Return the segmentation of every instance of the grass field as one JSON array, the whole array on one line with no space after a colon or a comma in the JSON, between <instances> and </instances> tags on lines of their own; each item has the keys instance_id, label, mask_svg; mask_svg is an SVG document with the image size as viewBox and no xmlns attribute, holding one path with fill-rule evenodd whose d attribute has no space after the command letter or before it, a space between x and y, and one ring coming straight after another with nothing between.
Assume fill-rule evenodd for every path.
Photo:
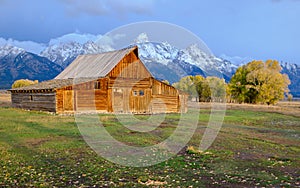
<instances>
[{"instance_id":1,"label":"grass field","mask_svg":"<svg viewBox=\"0 0 300 188\"><path fill-rule=\"evenodd\" d=\"M107 161L93 151L84 141L75 123L73 116L61 116L38 112L32 112L4 107L0 107L0 187L21 187L25 186L46 187L61 187L65 186L84 187L112 187L116 186L131 187L145 187L149 186L160 187L247 187L262 186L291 187L300 186L299 168L300 164L299 156L300 152L300 118L291 116L274 113L239 110L227 110L224 124L216 140L207 152L199 152L191 147L181 152L169 160L153 166L141 168L120 166ZM111 134L126 144L149 145L154 144L166 138L176 126L179 116L175 114L171 114L166 117L163 125L159 127L151 134L139 134L130 132L120 125L113 115L100 115L105 122L106 128ZM204 127L209 117L209 110L202 110L199 119L199 125L192 139L188 145L196 148L199 144ZM147 118L145 115L138 118Z\"/></svg>"},{"instance_id":2,"label":"grass field","mask_svg":"<svg viewBox=\"0 0 300 188\"><path fill-rule=\"evenodd\" d=\"M28 111L10 108L9 97L2 94L0 109L0 187L94 187L206 187L300 187L299 171L300 161L300 118L295 110L299 109L298 103L282 103L275 111L269 107L249 106L229 106L225 118L224 123L213 145L205 152L198 151L199 144L209 118L210 110L206 109L201 110L198 126L192 138L185 149L167 161L148 167L126 167L109 162L94 152L84 141L74 120L74 116L63 116L46 113ZM113 115L99 115L109 133L117 139L129 145L147 146L155 144L165 139L172 134L178 123L180 117L176 114L168 114L161 125L149 133L141 133L124 128ZM291 114L286 112L285 108L293 109ZM139 119L147 119L149 116L138 116ZM188 113L193 113L192 108Z\"/></svg>"}]
</instances>

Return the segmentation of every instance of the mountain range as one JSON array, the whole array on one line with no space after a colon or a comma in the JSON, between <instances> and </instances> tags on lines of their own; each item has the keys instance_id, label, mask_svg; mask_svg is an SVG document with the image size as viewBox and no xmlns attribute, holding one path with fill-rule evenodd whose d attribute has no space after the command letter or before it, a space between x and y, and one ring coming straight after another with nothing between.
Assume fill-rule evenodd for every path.
<instances>
[{"instance_id":1,"label":"mountain range","mask_svg":"<svg viewBox=\"0 0 300 188\"><path fill-rule=\"evenodd\" d=\"M57 74L63 70L61 66L51 61L47 58L28 52L23 49L7 45L0 47L0 89L6 89L10 88L12 84L15 80L22 79L38 80L41 81L53 79Z\"/></svg>"},{"instance_id":2,"label":"mountain range","mask_svg":"<svg viewBox=\"0 0 300 188\"><path fill-rule=\"evenodd\" d=\"M43 81L52 79L66 67L80 54L92 54L115 50L109 45L99 45L96 40L102 36L71 34L59 38L51 40L48 45L31 42L21 43L13 40L6 41L0 38L0 89L8 89L15 80L22 79L27 79ZM133 44L139 46L139 56L154 77L161 80L167 80L171 83L177 82L181 77L189 75L216 76L224 78L228 82L236 70L240 65L251 61L250 57L241 62L234 62L235 58L231 58L225 55L218 57L207 54L200 49L197 44L192 44L184 49L180 49L165 42L161 43L153 42L146 40L135 40ZM296 64L292 64L285 62L281 62L282 72L288 75L292 83L289 87L293 96L300 96L300 67ZM142 34L145 39L145 32Z\"/></svg>"}]
</instances>

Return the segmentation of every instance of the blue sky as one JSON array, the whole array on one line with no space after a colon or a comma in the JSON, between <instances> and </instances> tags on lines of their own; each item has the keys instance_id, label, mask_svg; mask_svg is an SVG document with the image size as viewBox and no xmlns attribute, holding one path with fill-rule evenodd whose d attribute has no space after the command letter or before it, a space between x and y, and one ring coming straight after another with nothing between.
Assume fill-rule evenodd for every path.
<instances>
[{"instance_id":1,"label":"blue sky","mask_svg":"<svg viewBox=\"0 0 300 188\"><path fill-rule=\"evenodd\" d=\"M11 38L22 41L27 40L43 43L48 43L51 38L56 38L66 34L75 32L80 33L103 34L123 25L143 21L160 21L172 23L188 29L202 39L216 56L223 54L230 56L251 57L255 59L275 59L300 64L300 0L187 0L183 1L169 0L69 0L0 0L0 37L7 39Z\"/></svg>"}]
</instances>

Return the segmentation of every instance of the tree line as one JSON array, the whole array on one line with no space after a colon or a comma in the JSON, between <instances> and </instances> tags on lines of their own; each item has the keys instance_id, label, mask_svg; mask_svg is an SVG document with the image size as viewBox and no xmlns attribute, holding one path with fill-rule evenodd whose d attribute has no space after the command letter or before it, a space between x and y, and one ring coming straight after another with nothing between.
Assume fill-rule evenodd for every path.
<instances>
[{"instance_id":1,"label":"tree line","mask_svg":"<svg viewBox=\"0 0 300 188\"><path fill-rule=\"evenodd\" d=\"M178 82L173 84L174 87L189 94L189 97L201 102L207 102L211 101L218 102L232 102L241 103L264 104L274 104L281 100L286 96L290 99L292 97L289 93L288 85L291 83L287 75L281 73L281 67L278 61L274 60L269 60L265 61L253 61L238 68L236 72L227 85L224 79L213 77L207 77L205 78L199 75L193 76L187 76L183 78Z\"/></svg>"}]
</instances>

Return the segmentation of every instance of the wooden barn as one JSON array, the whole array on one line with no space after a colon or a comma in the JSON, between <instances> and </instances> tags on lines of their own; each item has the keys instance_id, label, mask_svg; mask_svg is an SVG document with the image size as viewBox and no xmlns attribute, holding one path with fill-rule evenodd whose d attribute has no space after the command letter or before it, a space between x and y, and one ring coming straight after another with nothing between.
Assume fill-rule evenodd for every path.
<instances>
[{"instance_id":1,"label":"wooden barn","mask_svg":"<svg viewBox=\"0 0 300 188\"><path fill-rule=\"evenodd\" d=\"M83 55L78 56L71 64L54 79L26 87L11 89L12 107L34 110L39 110L60 113L69 113L90 111L104 113L128 113L141 114L164 113L178 113L187 111L187 95L178 91L178 90L171 86L155 79L140 60L138 56L138 49L136 46L115 51L107 52L99 54Z\"/></svg>"}]
</instances>

